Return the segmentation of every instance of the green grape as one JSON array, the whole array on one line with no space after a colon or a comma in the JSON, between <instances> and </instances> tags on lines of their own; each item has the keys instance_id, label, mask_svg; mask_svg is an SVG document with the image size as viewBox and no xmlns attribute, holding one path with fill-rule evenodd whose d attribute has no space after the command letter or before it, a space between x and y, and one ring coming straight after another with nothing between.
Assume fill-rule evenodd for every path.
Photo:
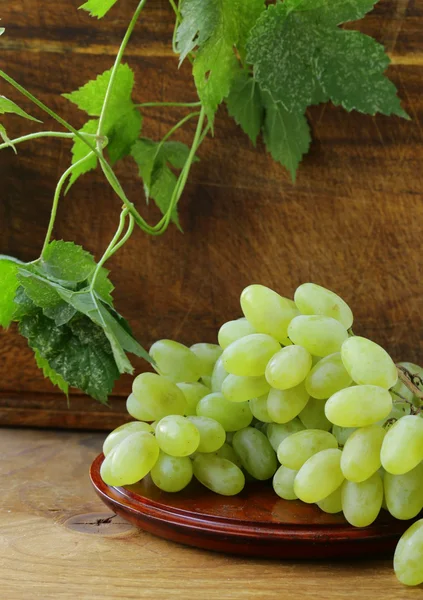
<instances>
[{"instance_id":1,"label":"green grape","mask_svg":"<svg viewBox=\"0 0 423 600\"><path fill-rule=\"evenodd\" d=\"M232 343L246 336L257 332L248 320L244 317L236 320L228 321L222 325L218 333L218 340L219 344L223 350L227 348Z\"/></svg>"},{"instance_id":2,"label":"green grape","mask_svg":"<svg viewBox=\"0 0 423 600\"><path fill-rule=\"evenodd\" d=\"M115 447L104 460L111 463L106 465L102 473L103 480L109 485L130 485L136 483L148 474L158 459L159 453L159 447L156 439L152 434L145 432L135 432L128 436Z\"/></svg>"},{"instance_id":3,"label":"green grape","mask_svg":"<svg viewBox=\"0 0 423 600\"><path fill-rule=\"evenodd\" d=\"M160 489L166 492L178 492L185 488L191 481L193 474L192 460L187 457L177 457L168 455L161 451L159 457L151 472L151 477L155 485Z\"/></svg>"},{"instance_id":4,"label":"green grape","mask_svg":"<svg viewBox=\"0 0 423 600\"><path fill-rule=\"evenodd\" d=\"M268 413L271 419L272 420L277 423L287 423L297 416L304 408L309 400L309 396L305 388L304 383L301 383L293 388L286 390L281 390L271 389L268 395L267 404Z\"/></svg>"},{"instance_id":5,"label":"green grape","mask_svg":"<svg viewBox=\"0 0 423 600\"><path fill-rule=\"evenodd\" d=\"M219 345L207 343L198 343L191 346L190 349L197 357L200 362L200 368L202 376L211 376L214 368L215 363L222 353L222 349Z\"/></svg>"},{"instance_id":6,"label":"green grape","mask_svg":"<svg viewBox=\"0 0 423 600\"><path fill-rule=\"evenodd\" d=\"M312 367L314 367L321 359L322 361L322 357L317 356L313 356L312 354Z\"/></svg>"},{"instance_id":7,"label":"green grape","mask_svg":"<svg viewBox=\"0 0 423 600\"><path fill-rule=\"evenodd\" d=\"M130 415L139 420L148 421L159 420L168 415L174 414L183 415L187 409L187 402L183 393L174 383L166 378L156 374L150 373L142 373L134 379L132 388L133 392L128 399L127 404L127 409Z\"/></svg>"},{"instance_id":8,"label":"green grape","mask_svg":"<svg viewBox=\"0 0 423 600\"><path fill-rule=\"evenodd\" d=\"M411 525L401 537L397 545L394 556L394 567L395 573L399 581L405 585L411 586L420 585L423 581L423 519L420 519Z\"/></svg>"},{"instance_id":9,"label":"green grape","mask_svg":"<svg viewBox=\"0 0 423 600\"><path fill-rule=\"evenodd\" d=\"M297 474L297 471L286 467L282 465L278 469L275 474L273 478L273 488L276 494L280 497L286 500L293 500L298 499L294 491L294 481Z\"/></svg>"},{"instance_id":10,"label":"green grape","mask_svg":"<svg viewBox=\"0 0 423 600\"><path fill-rule=\"evenodd\" d=\"M235 464L240 468L242 468L242 464L234 449L230 444L225 442L215 453L218 457L229 460Z\"/></svg>"},{"instance_id":11,"label":"green grape","mask_svg":"<svg viewBox=\"0 0 423 600\"><path fill-rule=\"evenodd\" d=\"M279 446L277 452L277 456L280 463L289 468L298 471L309 458L320 451L332 448L338 448L338 443L335 437L330 433L326 431L315 429L308 429L293 434L287 437Z\"/></svg>"},{"instance_id":12,"label":"green grape","mask_svg":"<svg viewBox=\"0 0 423 600\"><path fill-rule=\"evenodd\" d=\"M240 376L229 374L223 382L221 391L227 399L233 402L244 402L265 394L270 390L270 386L265 377L263 376L256 377Z\"/></svg>"},{"instance_id":13,"label":"green grape","mask_svg":"<svg viewBox=\"0 0 423 600\"><path fill-rule=\"evenodd\" d=\"M228 373L224 367L222 357L219 357L215 364L211 379L211 392L221 392L223 383L225 379L228 375Z\"/></svg>"},{"instance_id":14,"label":"green grape","mask_svg":"<svg viewBox=\"0 0 423 600\"><path fill-rule=\"evenodd\" d=\"M221 495L230 496L240 493L244 487L245 483L245 478L240 468L229 460L215 455L205 454L198 454L193 461L193 466L194 476L206 487L216 493Z\"/></svg>"},{"instance_id":15,"label":"green grape","mask_svg":"<svg viewBox=\"0 0 423 600\"><path fill-rule=\"evenodd\" d=\"M233 438L235 432L226 432L226 443L230 444L231 446Z\"/></svg>"},{"instance_id":16,"label":"green grape","mask_svg":"<svg viewBox=\"0 0 423 600\"><path fill-rule=\"evenodd\" d=\"M232 402L228 400L220 393L212 393L201 399L197 405L197 415L211 418L220 423L226 431L236 431L248 426L251 422L253 418L248 402Z\"/></svg>"},{"instance_id":17,"label":"green grape","mask_svg":"<svg viewBox=\"0 0 423 600\"><path fill-rule=\"evenodd\" d=\"M322 358L312 369L305 380L305 385L308 392L311 396L317 399L328 399L330 396L344 388L349 387L352 382L352 379L346 370L342 362L341 354L338 352Z\"/></svg>"},{"instance_id":18,"label":"green grape","mask_svg":"<svg viewBox=\"0 0 423 600\"><path fill-rule=\"evenodd\" d=\"M334 514L342 512L342 495L341 493L342 489L342 485L339 487L327 497L317 503L317 505L324 513Z\"/></svg>"},{"instance_id":19,"label":"green grape","mask_svg":"<svg viewBox=\"0 0 423 600\"><path fill-rule=\"evenodd\" d=\"M149 432L153 432L153 428L147 423L136 421L124 424L118 427L109 434L106 438L103 444L103 453L106 457L110 452L110 451L129 435L135 432L140 431Z\"/></svg>"},{"instance_id":20,"label":"green grape","mask_svg":"<svg viewBox=\"0 0 423 600\"><path fill-rule=\"evenodd\" d=\"M303 382L310 370L312 365L312 358L309 352L301 346L295 345L291 345L281 349L271 358L266 367L265 376L269 384L274 388L281 390L286 390L294 387Z\"/></svg>"},{"instance_id":21,"label":"green grape","mask_svg":"<svg viewBox=\"0 0 423 600\"><path fill-rule=\"evenodd\" d=\"M325 414L325 407L326 401L313 398L310 398L303 410L299 414L299 418L306 429L319 429L328 431L332 428L332 423L327 418Z\"/></svg>"},{"instance_id":22,"label":"green grape","mask_svg":"<svg viewBox=\"0 0 423 600\"><path fill-rule=\"evenodd\" d=\"M304 426L298 418L295 418L287 423L283 424L269 423L266 429L266 434L271 445L274 450L277 451L280 444L283 440L294 433L299 431L304 430Z\"/></svg>"},{"instance_id":23,"label":"green grape","mask_svg":"<svg viewBox=\"0 0 423 600\"><path fill-rule=\"evenodd\" d=\"M254 425L254 427L266 435L267 435L267 428L269 424L270 423L259 421L257 421ZM267 404L267 397L265 397L266 401L266 406ZM251 400L250 402L250 408L251 406Z\"/></svg>"},{"instance_id":24,"label":"green grape","mask_svg":"<svg viewBox=\"0 0 423 600\"><path fill-rule=\"evenodd\" d=\"M342 427L335 425L333 425L332 429L332 433L335 437L337 439L338 443L341 447L345 446L347 440L354 431L356 431L356 428L352 428Z\"/></svg>"},{"instance_id":25,"label":"green grape","mask_svg":"<svg viewBox=\"0 0 423 600\"><path fill-rule=\"evenodd\" d=\"M408 415L399 420L388 430L383 441L381 452L381 459L382 465L387 472L396 475L400 475L412 470L415 467L423 460L423 419L416 415Z\"/></svg>"},{"instance_id":26,"label":"green grape","mask_svg":"<svg viewBox=\"0 0 423 600\"><path fill-rule=\"evenodd\" d=\"M199 382L209 389L211 392L212 388L212 377L203 375L200 379Z\"/></svg>"},{"instance_id":27,"label":"green grape","mask_svg":"<svg viewBox=\"0 0 423 600\"><path fill-rule=\"evenodd\" d=\"M195 425L200 434L200 442L198 446L197 451L201 453L209 453L216 452L225 443L226 437L225 431L220 423L211 418L199 416L189 416L186 418Z\"/></svg>"},{"instance_id":28,"label":"green grape","mask_svg":"<svg viewBox=\"0 0 423 600\"><path fill-rule=\"evenodd\" d=\"M267 404L268 395L266 394L264 395L250 400L249 405L253 416L261 422L261 425L272 422L273 420L268 413Z\"/></svg>"},{"instance_id":29,"label":"green grape","mask_svg":"<svg viewBox=\"0 0 423 600\"><path fill-rule=\"evenodd\" d=\"M299 311L295 304L292 300L283 297L272 290L262 285L255 284L249 286L243 290L240 300L242 309L244 314L248 320L253 326L257 332L270 335L285 345L289 342L287 332L288 326L290 322L295 316L299 315Z\"/></svg>"},{"instance_id":30,"label":"green grape","mask_svg":"<svg viewBox=\"0 0 423 600\"><path fill-rule=\"evenodd\" d=\"M342 500L342 510L347 521L352 525L356 527L366 527L375 521L382 507L383 495L383 482L378 472L375 472L371 477L361 482L344 481L341 492Z\"/></svg>"},{"instance_id":31,"label":"green grape","mask_svg":"<svg viewBox=\"0 0 423 600\"><path fill-rule=\"evenodd\" d=\"M248 427L236 432L234 436L232 444L235 451L239 457L245 470L256 479L261 480L266 480L273 476L277 468L277 462L275 453L267 437L263 433L253 427Z\"/></svg>"},{"instance_id":32,"label":"green grape","mask_svg":"<svg viewBox=\"0 0 423 600\"><path fill-rule=\"evenodd\" d=\"M411 411L411 407L409 403L399 401L398 396L390 392L393 403L392 409L388 416L384 419L377 423L382 425L386 422L392 420L392 419L397 420L404 416L409 415Z\"/></svg>"},{"instance_id":33,"label":"green grape","mask_svg":"<svg viewBox=\"0 0 423 600\"><path fill-rule=\"evenodd\" d=\"M112 461L113 455L116 450L117 446L108 453L108 454L103 461L100 468L100 475L102 479L107 485L112 486L117 486L119 487L125 485L125 481L123 479L112 473Z\"/></svg>"},{"instance_id":34,"label":"green grape","mask_svg":"<svg viewBox=\"0 0 423 600\"><path fill-rule=\"evenodd\" d=\"M343 450L341 461L341 468L344 475L347 480L358 483L369 479L381 466L380 454L382 445L386 432L380 425L371 425L369 426L357 429L348 437Z\"/></svg>"},{"instance_id":35,"label":"green grape","mask_svg":"<svg viewBox=\"0 0 423 600\"><path fill-rule=\"evenodd\" d=\"M312 456L306 461L298 472L294 482L294 490L299 499L307 503L315 503L319 502L334 492L342 483L344 479L340 466L341 450L332 448L323 450Z\"/></svg>"},{"instance_id":36,"label":"green grape","mask_svg":"<svg viewBox=\"0 0 423 600\"><path fill-rule=\"evenodd\" d=\"M167 454L178 457L188 456L197 450L200 442L200 433L194 424L185 417L178 415L169 415L160 420L156 427L155 434L158 443L161 450Z\"/></svg>"},{"instance_id":37,"label":"green grape","mask_svg":"<svg viewBox=\"0 0 423 600\"><path fill-rule=\"evenodd\" d=\"M246 336L234 342L225 349L221 357L225 368L231 374L243 376L259 376L264 375L267 364L274 354L280 350L280 345L275 339L268 335L258 333Z\"/></svg>"},{"instance_id":38,"label":"green grape","mask_svg":"<svg viewBox=\"0 0 423 600\"><path fill-rule=\"evenodd\" d=\"M303 346L311 354L317 356L324 357L340 351L342 344L348 337L348 333L344 327L336 320L330 317L315 315L307 316L301 315L294 318L291 322L288 328L288 333L289 337L293 343Z\"/></svg>"},{"instance_id":39,"label":"green grape","mask_svg":"<svg viewBox=\"0 0 423 600\"><path fill-rule=\"evenodd\" d=\"M381 387L372 385L357 385L342 390L334 394L326 401L325 410L326 417L334 424L343 427L364 427L375 423L388 416L392 409L392 399L389 391Z\"/></svg>"},{"instance_id":40,"label":"green grape","mask_svg":"<svg viewBox=\"0 0 423 600\"><path fill-rule=\"evenodd\" d=\"M356 384L367 384L389 389L395 385L398 379L397 370L395 364L387 352L380 346L371 340L358 336L352 336L343 343L341 350L342 361L346 369Z\"/></svg>"},{"instance_id":41,"label":"green grape","mask_svg":"<svg viewBox=\"0 0 423 600\"><path fill-rule=\"evenodd\" d=\"M395 475L385 472L384 479L384 486L386 505L391 515L398 519L405 520L411 519L418 515L423 508L423 463L419 463L415 468L402 475Z\"/></svg>"},{"instance_id":42,"label":"green grape","mask_svg":"<svg viewBox=\"0 0 423 600\"><path fill-rule=\"evenodd\" d=\"M304 283L297 288L294 297L295 303L303 315L320 315L333 318L341 323L345 329L349 329L352 325L353 321L353 314L347 303L335 293L321 286L311 283Z\"/></svg>"},{"instance_id":43,"label":"green grape","mask_svg":"<svg viewBox=\"0 0 423 600\"><path fill-rule=\"evenodd\" d=\"M196 415L196 407L199 401L202 398L210 393L211 390L201 383L197 382L191 383L180 383L176 384L178 388L182 391L187 403L187 407L185 413L186 416L191 415Z\"/></svg>"},{"instance_id":44,"label":"green grape","mask_svg":"<svg viewBox=\"0 0 423 600\"><path fill-rule=\"evenodd\" d=\"M400 379L398 379L397 383L390 389L393 394L393 401L399 401L401 397L410 402L413 402L414 398L414 393L404 385Z\"/></svg>"},{"instance_id":45,"label":"green grape","mask_svg":"<svg viewBox=\"0 0 423 600\"><path fill-rule=\"evenodd\" d=\"M188 348L182 344L172 340L163 339L155 342L151 347L149 353L157 365L157 371L175 383L184 382L197 382L202 374L201 370L202 366L201 360Z\"/></svg>"}]
</instances>

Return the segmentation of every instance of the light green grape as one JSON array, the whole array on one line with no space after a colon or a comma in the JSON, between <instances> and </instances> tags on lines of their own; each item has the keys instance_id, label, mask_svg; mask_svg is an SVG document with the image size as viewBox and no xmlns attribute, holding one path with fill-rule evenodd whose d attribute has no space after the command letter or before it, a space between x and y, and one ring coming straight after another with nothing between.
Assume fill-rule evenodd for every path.
<instances>
[{"instance_id":1,"label":"light green grape","mask_svg":"<svg viewBox=\"0 0 423 600\"><path fill-rule=\"evenodd\" d=\"M197 382L190 383L178 383L177 386L182 392L186 400L187 406L185 413L185 415L196 415L196 407L200 399L209 394L210 394L211 390L201 383Z\"/></svg>"},{"instance_id":2,"label":"light green grape","mask_svg":"<svg viewBox=\"0 0 423 600\"><path fill-rule=\"evenodd\" d=\"M352 525L356 527L366 527L375 521L382 507L383 495L383 483L378 471L369 478L364 481L358 483L349 481L344 481L341 492L342 498L342 510L347 521Z\"/></svg>"},{"instance_id":3,"label":"light green grape","mask_svg":"<svg viewBox=\"0 0 423 600\"><path fill-rule=\"evenodd\" d=\"M343 450L341 461L341 468L344 475L347 480L359 483L368 479L380 468L381 464L380 456L382 445L386 432L380 425L371 425L369 426L357 429L348 437Z\"/></svg>"},{"instance_id":4,"label":"light green grape","mask_svg":"<svg viewBox=\"0 0 423 600\"><path fill-rule=\"evenodd\" d=\"M345 480L340 467L341 451L338 449L327 449L313 455L306 461L298 472L294 482L294 490L299 499L307 503L316 503L321 501L335 491L342 483Z\"/></svg>"},{"instance_id":5,"label":"light green grape","mask_svg":"<svg viewBox=\"0 0 423 600\"><path fill-rule=\"evenodd\" d=\"M294 344L301 345L311 354L317 356L324 357L340 351L342 344L348 337L348 333L340 322L330 317L315 315L307 316L301 315L294 318L291 322L288 328L288 333L289 337Z\"/></svg>"},{"instance_id":6,"label":"light green grape","mask_svg":"<svg viewBox=\"0 0 423 600\"><path fill-rule=\"evenodd\" d=\"M346 369L356 384L367 384L389 389L395 385L398 379L397 370L395 364L387 352L380 346L371 340L358 336L353 336L344 342L341 349L341 354L343 363Z\"/></svg>"},{"instance_id":7,"label":"light green grape","mask_svg":"<svg viewBox=\"0 0 423 600\"><path fill-rule=\"evenodd\" d=\"M194 382L198 381L201 375L202 364L199 358L186 346L178 342L171 340L163 339L155 342L150 348L149 353L157 365L157 371L175 383L184 382Z\"/></svg>"},{"instance_id":8,"label":"light green grape","mask_svg":"<svg viewBox=\"0 0 423 600\"><path fill-rule=\"evenodd\" d=\"M311 396L317 399L327 399L335 393L347 387L352 383L352 379L346 370L342 361L341 354L338 352L322 358L312 369L305 380L305 385L308 392Z\"/></svg>"},{"instance_id":9,"label":"light green grape","mask_svg":"<svg viewBox=\"0 0 423 600\"><path fill-rule=\"evenodd\" d=\"M218 457L229 460L235 464L240 468L242 468L242 464L234 449L230 444L225 442L215 453Z\"/></svg>"},{"instance_id":10,"label":"light green grape","mask_svg":"<svg viewBox=\"0 0 423 600\"><path fill-rule=\"evenodd\" d=\"M106 438L103 444L103 453L106 457L113 448L117 446L121 441L131 434L138 431L153 432L153 428L147 423L136 421L124 424L118 427L109 434Z\"/></svg>"},{"instance_id":11,"label":"light green grape","mask_svg":"<svg viewBox=\"0 0 423 600\"><path fill-rule=\"evenodd\" d=\"M271 445L274 450L277 451L280 444L285 438L299 431L304 430L304 426L298 418L295 418L287 423L283 424L269 423L266 429L266 434Z\"/></svg>"},{"instance_id":12,"label":"light green grape","mask_svg":"<svg viewBox=\"0 0 423 600\"><path fill-rule=\"evenodd\" d=\"M281 296L269 288L262 285L253 284L243 290L240 300L243 313L256 330L257 332L267 334L272 336L285 345L289 342L287 332L288 326L290 322L295 316L299 315L299 311L294 302Z\"/></svg>"},{"instance_id":13,"label":"light green grape","mask_svg":"<svg viewBox=\"0 0 423 600\"><path fill-rule=\"evenodd\" d=\"M200 362L200 368L202 376L211 376L214 368L215 363L222 353L222 349L219 345L207 343L198 343L191 346L190 349L197 357Z\"/></svg>"},{"instance_id":14,"label":"light green grape","mask_svg":"<svg viewBox=\"0 0 423 600\"><path fill-rule=\"evenodd\" d=\"M334 394L326 401L325 410L326 417L334 424L343 427L364 427L376 423L382 419L386 418L392 410L392 399L389 391L381 387L372 385L356 385L342 390Z\"/></svg>"},{"instance_id":15,"label":"light green grape","mask_svg":"<svg viewBox=\"0 0 423 600\"><path fill-rule=\"evenodd\" d=\"M126 484L123 479L118 477L112 473L112 459L113 455L117 448L116 445L108 454L103 461L100 468L100 475L102 479L107 485L114 486L122 486Z\"/></svg>"},{"instance_id":16,"label":"light green grape","mask_svg":"<svg viewBox=\"0 0 423 600\"><path fill-rule=\"evenodd\" d=\"M258 333L246 336L234 342L224 350L221 358L225 369L231 374L243 376L259 376L264 375L267 364L274 354L280 350L280 345L275 339L268 335Z\"/></svg>"},{"instance_id":17,"label":"light green grape","mask_svg":"<svg viewBox=\"0 0 423 600\"><path fill-rule=\"evenodd\" d=\"M327 497L317 503L317 505L324 513L334 514L342 512L342 495L341 493L342 489L342 485L339 487Z\"/></svg>"},{"instance_id":18,"label":"light green grape","mask_svg":"<svg viewBox=\"0 0 423 600\"><path fill-rule=\"evenodd\" d=\"M183 393L174 383L166 378L156 374L150 373L142 373L134 379L132 388L133 392L129 397L127 403L127 409L130 415L137 419L145 421L150 421L159 420L165 416L173 414L183 415L187 409L187 402Z\"/></svg>"},{"instance_id":19,"label":"light green grape","mask_svg":"<svg viewBox=\"0 0 423 600\"><path fill-rule=\"evenodd\" d=\"M257 421L254 425L254 427L266 435L267 435L267 428L269 424L270 423L259 421ZM267 396L266 398L266 404L267 402ZM251 404L251 401L250 402Z\"/></svg>"},{"instance_id":20,"label":"light green grape","mask_svg":"<svg viewBox=\"0 0 423 600\"><path fill-rule=\"evenodd\" d=\"M161 451L159 457L151 472L151 477L155 485L160 489L166 492L178 492L185 488L191 481L193 474L192 460L187 457L177 457L168 455Z\"/></svg>"},{"instance_id":21,"label":"light green grape","mask_svg":"<svg viewBox=\"0 0 423 600\"><path fill-rule=\"evenodd\" d=\"M266 367L265 376L269 384L274 388L281 390L286 390L294 387L300 384L307 377L312 365L312 358L309 352L301 346L295 345L291 345L281 349L269 361Z\"/></svg>"},{"instance_id":22,"label":"light green grape","mask_svg":"<svg viewBox=\"0 0 423 600\"><path fill-rule=\"evenodd\" d=\"M203 375L200 379L199 382L209 389L211 392L212 388L212 377Z\"/></svg>"},{"instance_id":23,"label":"light green grape","mask_svg":"<svg viewBox=\"0 0 423 600\"><path fill-rule=\"evenodd\" d=\"M390 389L393 394L393 401L400 401L400 396L409 402L413 402L414 398L414 393L404 385L400 379L398 379L397 383Z\"/></svg>"},{"instance_id":24,"label":"light green grape","mask_svg":"<svg viewBox=\"0 0 423 600\"><path fill-rule=\"evenodd\" d=\"M319 429L328 431L332 428L332 423L327 418L325 414L325 407L326 401L313 398L310 398L303 410L299 414L299 418L306 429Z\"/></svg>"},{"instance_id":25,"label":"light green grape","mask_svg":"<svg viewBox=\"0 0 423 600\"><path fill-rule=\"evenodd\" d=\"M383 425L387 421L393 420L398 420L404 416L409 415L411 411L411 407L409 403L405 402L400 402L398 396L390 392L393 403L392 409L388 416L384 419L377 423Z\"/></svg>"},{"instance_id":26,"label":"light green grape","mask_svg":"<svg viewBox=\"0 0 423 600\"><path fill-rule=\"evenodd\" d=\"M381 459L382 465L387 472L396 475L400 475L412 470L415 467L423 460L423 419L416 415L408 415L399 420L388 430L383 441L381 452Z\"/></svg>"},{"instance_id":27,"label":"light green grape","mask_svg":"<svg viewBox=\"0 0 423 600\"><path fill-rule=\"evenodd\" d=\"M394 475L385 471L384 480L384 486L386 505L391 515L398 519L404 520L411 519L418 515L423 508L423 463L419 463L415 468L402 475Z\"/></svg>"},{"instance_id":28,"label":"light green grape","mask_svg":"<svg viewBox=\"0 0 423 600\"><path fill-rule=\"evenodd\" d=\"M211 392L221 392L223 383L226 377L229 375L224 366L223 363L222 357L219 357L215 364L212 375L211 380Z\"/></svg>"},{"instance_id":29,"label":"light green grape","mask_svg":"<svg viewBox=\"0 0 423 600\"><path fill-rule=\"evenodd\" d=\"M106 464L101 473L102 477L106 484L115 486L118 485L130 485L136 483L148 474L158 459L159 453L159 447L156 439L152 434L145 432L135 432L128 436L115 447L109 454L104 461Z\"/></svg>"},{"instance_id":30,"label":"light green grape","mask_svg":"<svg viewBox=\"0 0 423 600\"><path fill-rule=\"evenodd\" d=\"M227 376L223 382L221 391L227 399L233 402L244 402L263 395L271 389L269 384L264 376L254 377L231 375Z\"/></svg>"},{"instance_id":31,"label":"light green grape","mask_svg":"<svg viewBox=\"0 0 423 600\"><path fill-rule=\"evenodd\" d=\"M340 427L336 425L333 425L332 429L332 433L336 438L338 442L338 443L341 447L345 446L347 440L354 431L356 431L356 428L352 428Z\"/></svg>"},{"instance_id":32,"label":"light green grape","mask_svg":"<svg viewBox=\"0 0 423 600\"><path fill-rule=\"evenodd\" d=\"M295 387L285 390L281 390L271 389L268 395L267 402L267 408L270 418L277 423L287 423L297 416L304 408L309 400L309 396L305 388L304 383L301 383Z\"/></svg>"},{"instance_id":33,"label":"light green grape","mask_svg":"<svg viewBox=\"0 0 423 600\"><path fill-rule=\"evenodd\" d=\"M321 315L332 318L342 323L345 329L349 329L352 325L353 321L353 314L347 303L335 293L321 286L311 283L304 283L297 288L294 297L295 303L303 315Z\"/></svg>"},{"instance_id":34,"label":"light green grape","mask_svg":"<svg viewBox=\"0 0 423 600\"><path fill-rule=\"evenodd\" d=\"M225 444L226 436L225 431L220 423L211 418L199 416L189 416L186 418L195 425L200 434L200 442L196 451L203 453L210 453L215 452Z\"/></svg>"},{"instance_id":35,"label":"light green grape","mask_svg":"<svg viewBox=\"0 0 423 600\"><path fill-rule=\"evenodd\" d=\"M251 422L253 418L248 402L232 402L228 400L220 393L212 393L201 399L197 405L197 415L212 418L221 424L226 431L236 431L248 426Z\"/></svg>"},{"instance_id":36,"label":"light green grape","mask_svg":"<svg viewBox=\"0 0 423 600\"><path fill-rule=\"evenodd\" d=\"M257 332L248 320L245 317L230 321L223 324L219 330L218 335L218 342L222 349L226 349L233 342L246 336Z\"/></svg>"},{"instance_id":37,"label":"light green grape","mask_svg":"<svg viewBox=\"0 0 423 600\"><path fill-rule=\"evenodd\" d=\"M194 476L206 487L216 493L221 495L230 496L240 493L245 484L245 478L240 468L230 461L215 455L205 454L198 454L193 461L193 466Z\"/></svg>"},{"instance_id":38,"label":"light green grape","mask_svg":"<svg viewBox=\"0 0 423 600\"><path fill-rule=\"evenodd\" d=\"M268 395L267 394L250 400L249 405L253 416L261 422L261 424L271 423L273 420L270 416L267 407L267 403Z\"/></svg>"},{"instance_id":39,"label":"light green grape","mask_svg":"<svg viewBox=\"0 0 423 600\"><path fill-rule=\"evenodd\" d=\"M394 556L394 567L395 573L400 582L406 585L411 586L420 585L423 581L423 519L420 519L411 525L401 537L397 545Z\"/></svg>"},{"instance_id":40,"label":"light green grape","mask_svg":"<svg viewBox=\"0 0 423 600\"><path fill-rule=\"evenodd\" d=\"M294 481L297 474L297 470L293 470L281 465L276 472L273 478L273 488L276 494L280 497L286 500L293 500L298 499L294 491Z\"/></svg>"},{"instance_id":41,"label":"light green grape","mask_svg":"<svg viewBox=\"0 0 423 600\"><path fill-rule=\"evenodd\" d=\"M280 463L289 468L298 471L309 458L320 451L332 448L338 448L338 443L335 437L330 433L326 431L315 429L310 429L295 433L287 437L279 446L277 452L277 456Z\"/></svg>"},{"instance_id":42,"label":"light green grape","mask_svg":"<svg viewBox=\"0 0 423 600\"><path fill-rule=\"evenodd\" d=\"M169 415L160 420L155 429L155 436L161 450L167 454L178 457L188 456L196 451L200 442L200 434L195 425L185 417L177 415Z\"/></svg>"},{"instance_id":43,"label":"light green grape","mask_svg":"<svg viewBox=\"0 0 423 600\"><path fill-rule=\"evenodd\" d=\"M239 431L237 431L233 438L232 444L235 451L239 457L245 470L256 479L261 480L267 480L273 476L277 468L277 462L275 453L267 437L263 433L256 429L251 427L247 427Z\"/></svg>"}]
</instances>

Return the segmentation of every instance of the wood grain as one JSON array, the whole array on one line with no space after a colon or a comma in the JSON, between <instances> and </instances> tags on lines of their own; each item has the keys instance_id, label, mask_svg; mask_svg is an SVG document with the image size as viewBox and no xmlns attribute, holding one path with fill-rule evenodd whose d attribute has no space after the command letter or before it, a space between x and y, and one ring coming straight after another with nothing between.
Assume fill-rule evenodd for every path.
<instances>
[{"instance_id":1,"label":"wood grain","mask_svg":"<svg viewBox=\"0 0 423 600\"><path fill-rule=\"evenodd\" d=\"M310 600L364 600L406 600L416 598L422 590L406 588L397 581L393 573L391 560L321 561L276 561L236 557L194 549L160 539L139 530L119 531L120 521L112 528L105 522L111 515L95 495L88 478L88 467L100 449L103 436L87 432L81 433L1 429L0 434L0 473L6 484L0 497L0 581L2 597L12 600L39 598L43 600L92 600L141 598L151 600L202 597L212 600L303 598Z\"/></svg>"}]
</instances>

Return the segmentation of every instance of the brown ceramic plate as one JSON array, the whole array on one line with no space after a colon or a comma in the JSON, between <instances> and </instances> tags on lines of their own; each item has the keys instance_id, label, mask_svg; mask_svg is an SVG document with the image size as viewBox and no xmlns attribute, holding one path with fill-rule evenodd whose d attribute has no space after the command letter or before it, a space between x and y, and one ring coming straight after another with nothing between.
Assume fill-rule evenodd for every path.
<instances>
[{"instance_id":1,"label":"brown ceramic plate","mask_svg":"<svg viewBox=\"0 0 423 600\"><path fill-rule=\"evenodd\" d=\"M176 494L165 493L158 489L148 476L136 485L123 488L107 486L101 479L100 468L104 457L101 453L93 462L90 473L92 483L97 493L110 509L143 530L175 542L216 551L261 557L306 559L361 557L369 557L392 553L400 536L410 526L410 521L396 521L387 512L382 511L376 522L369 527L358 529L349 525L342 516L325 514L313 505L308 505L298 501L285 501L275 495L270 482L249 483L240 495L232 497L224 497L215 494L194 481L184 490Z\"/></svg>"}]
</instances>

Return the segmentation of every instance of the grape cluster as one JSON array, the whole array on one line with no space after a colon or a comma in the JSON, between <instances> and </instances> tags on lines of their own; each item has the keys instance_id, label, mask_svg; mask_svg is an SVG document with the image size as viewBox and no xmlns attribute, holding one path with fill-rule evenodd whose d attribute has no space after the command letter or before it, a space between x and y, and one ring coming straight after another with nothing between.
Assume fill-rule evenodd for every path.
<instances>
[{"instance_id":1,"label":"grape cluster","mask_svg":"<svg viewBox=\"0 0 423 600\"><path fill-rule=\"evenodd\" d=\"M262 285L250 285L241 293L241 306L244 317L225 323L218 332L218 344L198 343L189 348L172 340L158 340L150 349L157 373L144 373L135 378L127 404L128 413L137 420L119 427L108 436L103 447L105 459L100 470L103 480L112 487L133 484L149 474L155 485L166 492L178 492L188 485L193 476L207 488L221 495L237 495L248 481L273 479L274 492L283 499L313 503L326 513L342 513L351 525L364 528L374 521L383 507L398 519L412 519L423 509L423 420L420 413L421 398L399 380L397 367L384 349L370 340L352 334L353 315L348 305L336 294L318 285L306 283L297 288L293 302ZM423 519L411 525L398 544L394 561L395 572L402 583L412 585L423 582ZM423 368L410 363L401 363L418 381L422 382Z\"/></svg>"}]
</instances>

